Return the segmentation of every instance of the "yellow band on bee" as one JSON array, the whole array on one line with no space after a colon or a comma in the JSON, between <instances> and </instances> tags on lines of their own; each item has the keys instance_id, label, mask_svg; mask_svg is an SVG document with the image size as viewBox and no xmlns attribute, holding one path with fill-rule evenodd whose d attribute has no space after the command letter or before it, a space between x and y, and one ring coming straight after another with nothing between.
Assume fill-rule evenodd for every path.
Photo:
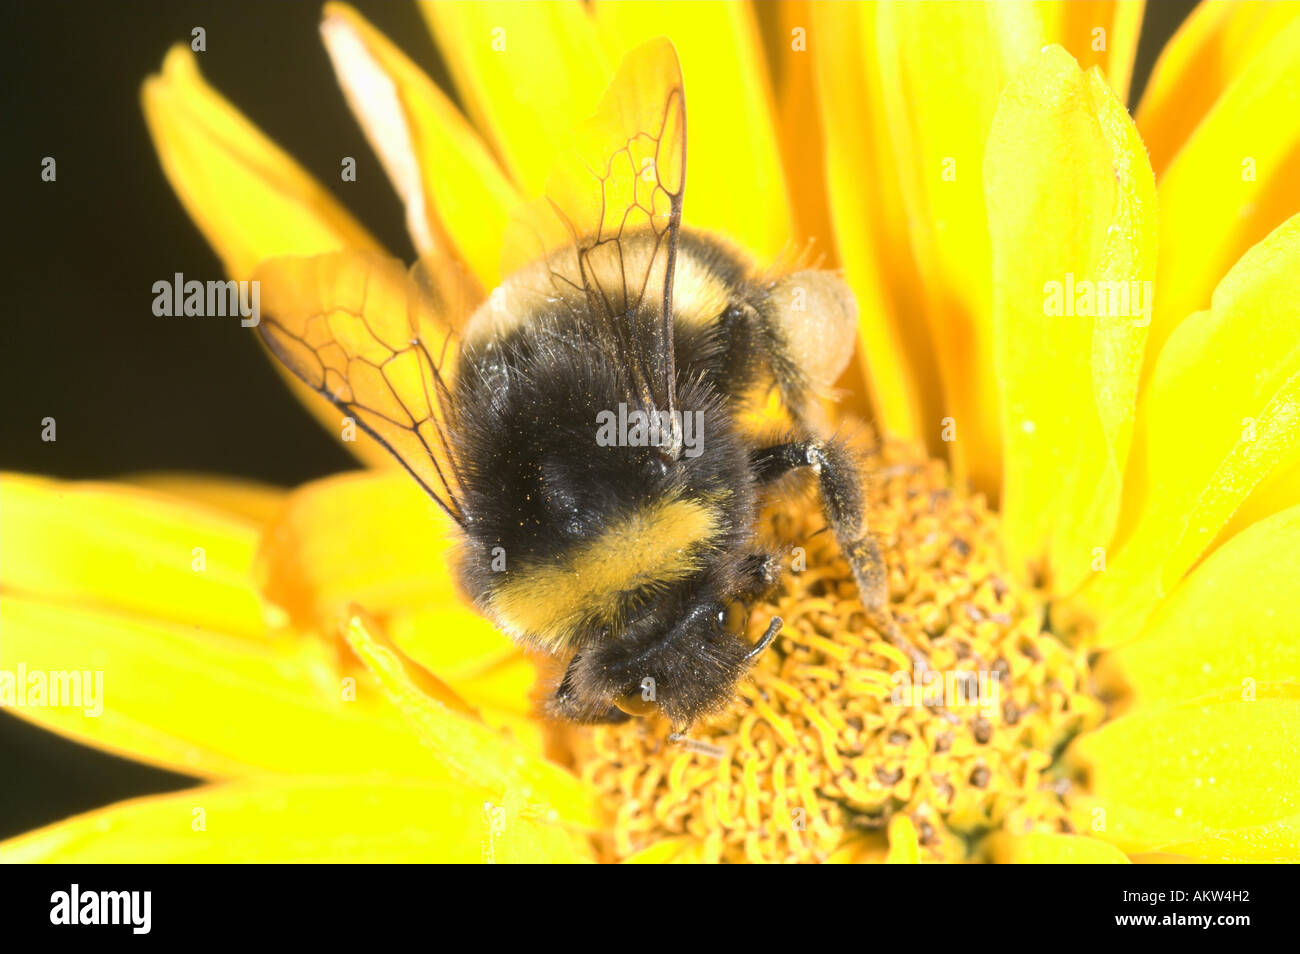
<instances>
[{"instance_id":1,"label":"yellow band on bee","mask_svg":"<svg viewBox=\"0 0 1300 954\"><path fill-rule=\"evenodd\" d=\"M575 627L603 611L615 612L618 595L647 585L670 584L686 578L700 568L705 550L720 531L721 512L703 500L672 499L658 502L613 523L598 536L552 562L530 564L514 569L491 597L491 610L502 626L516 638L553 649L560 649Z\"/></svg>"}]
</instances>

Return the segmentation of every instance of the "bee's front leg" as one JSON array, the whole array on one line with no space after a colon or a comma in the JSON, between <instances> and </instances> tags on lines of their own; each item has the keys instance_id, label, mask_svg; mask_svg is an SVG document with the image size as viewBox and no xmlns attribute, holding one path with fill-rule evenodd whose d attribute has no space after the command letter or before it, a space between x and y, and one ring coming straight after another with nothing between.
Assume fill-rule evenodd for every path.
<instances>
[{"instance_id":1,"label":"bee's front leg","mask_svg":"<svg viewBox=\"0 0 1300 954\"><path fill-rule=\"evenodd\" d=\"M759 481L770 483L796 470L809 467L817 476L825 517L852 571L865 606L877 623L885 627L886 635L894 636L896 629L888 604L887 572L878 544L870 532L867 523L861 472L845 445L841 441L808 439L775 445L752 452L750 462Z\"/></svg>"},{"instance_id":2,"label":"bee's front leg","mask_svg":"<svg viewBox=\"0 0 1300 954\"><path fill-rule=\"evenodd\" d=\"M781 575L781 564L779 558L773 554L764 552L756 552L744 558L738 583L740 589L735 598L747 605L768 594L779 583Z\"/></svg>"},{"instance_id":3,"label":"bee's front leg","mask_svg":"<svg viewBox=\"0 0 1300 954\"><path fill-rule=\"evenodd\" d=\"M617 706L601 699L592 698L589 693L584 693L579 689L575 675L579 658L576 654L569 663L564 676L559 685L545 703L546 712L552 717L579 724L614 724L624 722L631 718L630 714Z\"/></svg>"}]
</instances>

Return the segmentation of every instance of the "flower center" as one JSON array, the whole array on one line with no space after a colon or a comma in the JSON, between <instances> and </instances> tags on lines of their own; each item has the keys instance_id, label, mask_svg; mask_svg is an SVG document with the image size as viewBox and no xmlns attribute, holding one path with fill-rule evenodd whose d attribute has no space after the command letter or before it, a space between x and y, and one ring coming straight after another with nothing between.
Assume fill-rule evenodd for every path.
<instances>
[{"instance_id":1,"label":"flower center","mask_svg":"<svg viewBox=\"0 0 1300 954\"><path fill-rule=\"evenodd\" d=\"M1072 784L1054 758L1071 736L1103 719L1105 709L1092 693L1086 652L1068 647L1041 625L1042 601L1035 593L1013 581L1001 560L998 523L982 497L953 490L945 467L905 445L887 444L870 459L870 522L888 562L892 607L904 646L883 637L867 618L846 565L813 506L784 507L767 518L786 551L787 576L770 600L756 606L750 620L751 633L779 614L785 626L722 714L677 737L661 719L574 730L568 744L584 780L597 791L614 822L604 853L619 860L665 838L682 835L708 858L726 861L815 861L883 856L894 819L908 818L925 861L981 858L981 837L990 831L1067 831Z\"/></svg>"}]
</instances>

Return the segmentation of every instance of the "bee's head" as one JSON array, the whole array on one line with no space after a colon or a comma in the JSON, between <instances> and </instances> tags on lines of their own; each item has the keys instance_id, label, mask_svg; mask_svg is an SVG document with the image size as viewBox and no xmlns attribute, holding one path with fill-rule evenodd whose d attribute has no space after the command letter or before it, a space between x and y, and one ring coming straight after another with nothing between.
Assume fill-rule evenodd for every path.
<instances>
[{"instance_id":1,"label":"bee's head","mask_svg":"<svg viewBox=\"0 0 1300 954\"><path fill-rule=\"evenodd\" d=\"M602 719L612 706L636 717L662 711L676 729L685 728L707 713L717 710L733 697L735 685L778 632L782 621L775 617L759 640L751 643L744 631L748 615L738 603L728 601L707 585L688 596L665 598L619 634L597 642L575 656L555 697L568 718Z\"/></svg>"}]
</instances>

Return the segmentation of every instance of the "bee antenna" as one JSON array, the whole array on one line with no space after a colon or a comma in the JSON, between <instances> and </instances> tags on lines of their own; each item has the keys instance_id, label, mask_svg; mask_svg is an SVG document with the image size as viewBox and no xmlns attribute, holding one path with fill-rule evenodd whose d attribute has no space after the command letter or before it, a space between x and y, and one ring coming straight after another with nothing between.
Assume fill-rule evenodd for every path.
<instances>
[{"instance_id":1,"label":"bee antenna","mask_svg":"<svg viewBox=\"0 0 1300 954\"><path fill-rule=\"evenodd\" d=\"M773 617L771 620L767 629L762 637L754 647L745 655L744 660L747 662L755 658L762 653L773 640L783 626L783 620L779 617Z\"/></svg>"}]
</instances>

